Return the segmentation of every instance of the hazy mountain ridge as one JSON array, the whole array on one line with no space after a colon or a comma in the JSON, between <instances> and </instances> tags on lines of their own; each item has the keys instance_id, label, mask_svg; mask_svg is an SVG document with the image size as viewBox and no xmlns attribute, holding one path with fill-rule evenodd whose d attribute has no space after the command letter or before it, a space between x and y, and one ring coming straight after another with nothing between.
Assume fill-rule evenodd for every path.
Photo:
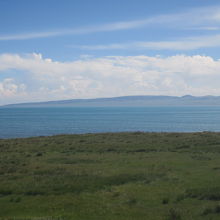
<instances>
[{"instance_id":1,"label":"hazy mountain ridge","mask_svg":"<svg viewBox=\"0 0 220 220\"><path fill-rule=\"evenodd\" d=\"M82 107L97 107L101 106L105 107L110 106L148 106L205 106L203 105L212 106L220 106L220 96L197 96L186 95L181 97L175 96L124 96L108 98L83 99L60 100L58 101L36 102L30 103L10 104L1 107L65 107L69 106Z\"/></svg>"}]
</instances>

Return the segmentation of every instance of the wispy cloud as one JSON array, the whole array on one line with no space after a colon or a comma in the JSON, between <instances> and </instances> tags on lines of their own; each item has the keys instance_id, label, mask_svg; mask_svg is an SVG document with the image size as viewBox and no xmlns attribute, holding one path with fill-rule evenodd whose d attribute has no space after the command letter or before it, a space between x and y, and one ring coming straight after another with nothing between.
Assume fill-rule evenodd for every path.
<instances>
[{"instance_id":1,"label":"wispy cloud","mask_svg":"<svg viewBox=\"0 0 220 220\"><path fill-rule=\"evenodd\" d=\"M27 33L21 33L0 35L0 41L13 40L23 40L39 38L44 38L61 36L66 35L76 35L93 33L100 32L104 32L124 30L132 29L150 26L155 27L162 25L166 27L181 28L194 28L196 29L201 28L206 28L206 30L213 30L213 25L216 29L220 24L220 6L212 7L198 8L178 13L172 14L168 14L151 17L144 19L129 21L123 21L98 25L95 25L83 27L79 27L67 29L62 29L47 31L43 31Z\"/></svg>"},{"instance_id":2,"label":"wispy cloud","mask_svg":"<svg viewBox=\"0 0 220 220\"><path fill-rule=\"evenodd\" d=\"M211 36L194 37L186 38L173 41L152 41L142 42L144 41L138 42L133 42L116 44L98 45L74 45L70 47L72 47L79 48L85 50L125 50L129 49L136 50L144 49L165 50L191 50L210 47L219 47L220 45L220 35L209 35Z\"/></svg>"},{"instance_id":3,"label":"wispy cloud","mask_svg":"<svg viewBox=\"0 0 220 220\"><path fill-rule=\"evenodd\" d=\"M219 31L220 30L220 26L200 26L202 27L198 27L186 28L189 30L197 30L212 31Z\"/></svg>"},{"instance_id":4,"label":"wispy cloud","mask_svg":"<svg viewBox=\"0 0 220 220\"><path fill-rule=\"evenodd\" d=\"M77 35L93 33L100 32L116 31L121 30L132 29L141 27L150 24L157 22L161 19L161 21L165 19L165 16L162 20L162 16L159 17L140 20L130 21L124 21L100 25L83 27L71 29L63 29L52 31L43 32L27 33L16 34L6 35L0 35L0 39L1 41L12 40L23 40L39 38L44 38L60 36L67 35Z\"/></svg>"}]
</instances>

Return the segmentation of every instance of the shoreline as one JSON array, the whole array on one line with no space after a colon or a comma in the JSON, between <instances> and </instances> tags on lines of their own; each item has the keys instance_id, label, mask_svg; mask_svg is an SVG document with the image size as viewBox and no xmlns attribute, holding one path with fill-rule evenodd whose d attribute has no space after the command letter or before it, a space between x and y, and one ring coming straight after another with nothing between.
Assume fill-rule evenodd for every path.
<instances>
[{"instance_id":1,"label":"shoreline","mask_svg":"<svg viewBox=\"0 0 220 220\"><path fill-rule=\"evenodd\" d=\"M117 132L101 132L95 133L97 132L91 133L69 133L71 134L66 133L47 135L32 136L22 137L18 137L4 138L0 137L0 140L10 140L23 139L27 139L44 138L58 137L72 136L76 136L91 135L95 136L96 135L100 135L117 134L195 134L199 133L198 134L202 133L206 134L207 133L220 134L220 131L199 131L185 132L181 132L175 131L169 132L161 131L163 132L149 131L129 131L131 132L124 131L121 131Z\"/></svg>"}]
</instances>

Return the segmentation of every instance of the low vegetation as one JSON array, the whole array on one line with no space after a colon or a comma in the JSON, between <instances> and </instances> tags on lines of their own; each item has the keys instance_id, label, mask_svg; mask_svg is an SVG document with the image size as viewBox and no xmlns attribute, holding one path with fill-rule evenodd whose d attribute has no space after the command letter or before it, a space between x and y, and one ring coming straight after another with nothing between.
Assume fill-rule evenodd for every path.
<instances>
[{"instance_id":1,"label":"low vegetation","mask_svg":"<svg viewBox=\"0 0 220 220\"><path fill-rule=\"evenodd\" d=\"M120 133L65 135L19 139L0 139L0 220L108 220L216 220L220 218L220 133L203 132L199 133L149 133L136 132L132 133Z\"/></svg>"}]
</instances>

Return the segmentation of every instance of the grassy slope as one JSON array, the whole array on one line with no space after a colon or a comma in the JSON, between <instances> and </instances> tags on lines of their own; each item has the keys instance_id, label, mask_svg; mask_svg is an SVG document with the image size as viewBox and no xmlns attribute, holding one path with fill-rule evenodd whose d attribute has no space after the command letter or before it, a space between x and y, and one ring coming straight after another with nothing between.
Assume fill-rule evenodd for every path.
<instances>
[{"instance_id":1,"label":"grassy slope","mask_svg":"<svg viewBox=\"0 0 220 220\"><path fill-rule=\"evenodd\" d=\"M154 220L171 220L185 219L189 220L220 219L220 133L211 133L207 132L183 134L177 133L137 133L131 133L68 135L22 139L0 140L0 219L24 219L36 217L51 217L55 219L92 220L137 220L141 219Z\"/></svg>"}]
</instances>

